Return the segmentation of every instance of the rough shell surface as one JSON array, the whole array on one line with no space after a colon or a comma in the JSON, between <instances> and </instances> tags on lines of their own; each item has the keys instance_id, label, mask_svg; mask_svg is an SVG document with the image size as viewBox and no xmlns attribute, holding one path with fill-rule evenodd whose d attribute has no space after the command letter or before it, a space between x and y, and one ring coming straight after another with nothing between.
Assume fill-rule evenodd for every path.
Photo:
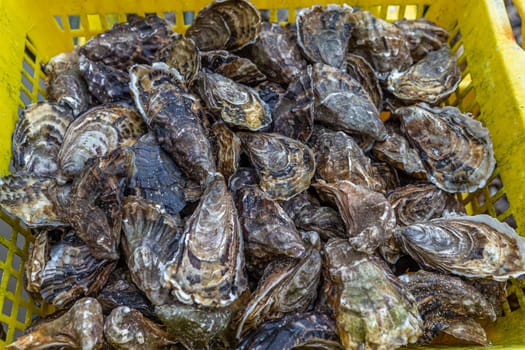
<instances>
[{"instance_id":1,"label":"rough shell surface","mask_svg":"<svg viewBox=\"0 0 525 350\"><path fill-rule=\"evenodd\" d=\"M178 70L184 78L189 87L192 83L195 76L201 68L201 60L199 51L194 41L191 39L178 35L174 35L167 44L160 48L156 55L156 61L164 62L169 66Z\"/></svg>"},{"instance_id":2,"label":"rough shell surface","mask_svg":"<svg viewBox=\"0 0 525 350\"><path fill-rule=\"evenodd\" d=\"M324 241L328 240L335 237L346 237L346 232L344 228L344 224L338 212L332 208L327 206L321 206L310 203L299 210L295 217L295 225L300 229L307 231L316 231Z\"/></svg>"},{"instance_id":3,"label":"rough shell surface","mask_svg":"<svg viewBox=\"0 0 525 350\"><path fill-rule=\"evenodd\" d=\"M261 99L267 104L270 109L270 111L275 124L276 107L284 94L285 94L285 89L280 85L276 83L267 80L263 82L253 87L253 88L258 94Z\"/></svg>"},{"instance_id":4,"label":"rough shell surface","mask_svg":"<svg viewBox=\"0 0 525 350\"><path fill-rule=\"evenodd\" d=\"M241 167L237 169L236 173L231 176L228 182L228 186L231 192L234 193L247 186L252 186L258 183L257 173L254 168L248 167Z\"/></svg>"},{"instance_id":5,"label":"rough shell surface","mask_svg":"<svg viewBox=\"0 0 525 350\"><path fill-rule=\"evenodd\" d=\"M237 171L239 164L241 152L241 140L236 134L223 123L219 122L212 126L211 130L216 141L217 163L217 170L223 175L225 179L228 179Z\"/></svg>"},{"instance_id":6,"label":"rough shell surface","mask_svg":"<svg viewBox=\"0 0 525 350\"><path fill-rule=\"evenodd\" d=\"M408 43L414 62L417 62L430 52L437 50L445 44L450 34L443 28L424 18L420 18L415 20L408 20L404 19L393 23L400 28Z\"/></svg>"},{"instance_id":7,"label":"rough shell surface","mask_svg":"<svg viewBox=\"0 0 525 350\"><path fill-rule=\"evenodd\" d=\"M383 101L383 95L382 88L376 76L376 73L370 64L361 56L350 53L347 53L345 58L346 60L346 72L354 79L361 84L364 90L366 91L376 107L378 111L382 111Z\"/></svg>"},{"instance_id":8,"label":"rough shell surface","mask_svg":"<svg viewBox=\"0 0 525 350\"><path fill-rule=\"evenodd\" d=\"M203 52L201 55L201 62L203 67L213 72L226 77L238 83L246 85L253 86L266 80L266 76L260 71L258 65L247 58L241 57L224 50Z\"/></svg>"}]
</instances>

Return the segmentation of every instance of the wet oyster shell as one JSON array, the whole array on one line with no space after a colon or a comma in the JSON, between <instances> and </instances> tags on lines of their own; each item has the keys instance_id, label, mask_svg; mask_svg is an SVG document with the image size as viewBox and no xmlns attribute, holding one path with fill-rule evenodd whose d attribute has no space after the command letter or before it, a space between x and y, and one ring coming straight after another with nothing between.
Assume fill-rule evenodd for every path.
<instances>
[{"instance_id":1,"label":"wet oyster shell","mask_svg":"<svg viewBox=\"0 0 525 350\"><path fill-rule=\"evenodd\" d=\"M194 40L201 51L222 50L235 51L255 41L259 33L261 20L260 14L256 7L246 0L215 0L205 8L201 10L187 31L186 36Z\"/></svg>"},{"instance_id":2,"label":"wet oyster shell","mask_svg":"<svg viewBox=\"0 0 525 350\"><path fill-rule=\"evenodd\" d=\"M168 155L165 151L162 150L153 133L150 132L139 139L130 149L134 154L133 172L131 173L127 190L127 194L138 196L155 202L163 206L166 211L170 214L174 214L179 212L185 207L186 203L184 195L185 180L179 168Z\"/></svg>"},{"instance_id":3,"label":"wet oyster shell","mask_svg":"<svg viewBox=\"0 0 525 350\"><path fill-rule=\"evenodd\" d=\"M367 188L345 180L338 181L334 183L326 183L323 179L312 185L318 192L322 198L333 204L337 205L340 214L345 224L347 235L352 248L358 251L371 254L382 244L391 237L392 231L396 226L396 221L394 212L390 204L383 194L372 191Z\"/></svg>"},{"instance_id":4,"label":"wet oyster shell","mask_svg":"<svg viewBox=\"0 0 525 350\"><path fill-rule=\"evenodd\" d=\"M89 159L102 157L121 146L125 146L133 144L138 138L146 132L146 125L136 110L124 104L109 104L95 107L91 109L73 121L69 126L64 137L62 145L58 154L59 159L60 173L65 178L73 178L79 175L84 168Z\"/></svg>"},{"instance_id":5,"label":"wet oyster shell","mask_svg":"<svg viewBox=\"0 0 525 350\"><path fill-rule=\"evenodd\" d=\"M168 262L164 277L167 286L172 287L172 293L181 303L215 307L225 307L234 302L247 288L247 282L244 267L243 240L241 227L232 197L221 174L215 173L192 216L186 221L185 228L176 254L172 260Z\"/></svg>"},{"instance_id":6,"label":"wet oyster shell","mask_svg":"<svg viewBox=\"0 0 525 350\"><path fill-rule=\"evenodd\" d=\"M43 349L60 347L76 349L91 350L102 349L104 344L103 324L104 324L102 309L96 299L90 298L84 298L79 300L65 313L59 317L46 320L33 327L24 335L20 337L14 342L6 346L6 349L20 350Z\"/></svg>"},{"instance_id":7,"label":"wet oyster shell","mask_svg":"<svg viewBox=\"0 0 525 350\"><path fill-rule=\"evenodd\" d=\"M414 106L399 108L394 113L400 117L402 130L409 141L418 152L426 168L429 180L444 191L451 192L472 192L484 186L495 166L495 160L489 131L478 121L471 118L470 114L461 113L456 107L449 106L432 108L423 103Z\"/></svg>"},{"instance_id":8,"label":"wet oyster shell","mask_svg":"<svg viewBox=\"0 0 525 350\"><path fill-rule=\"evenodd\" d=\"M134 63L144 63L148 64L154 62L156 52L170 41L170 37L173 32L169 23L163 19L156 15L148 15L145 17L134 15L130 15L127 22L116 24L110 29L92 38L84 45L80 47L80 54L93 61L98 61L121 70L125 70Z\"/></svg>"},{"instance_id":9,"label":"wet oyster shell","mask_svg":"<svg viewBox=\"0 0 525 350\"><path fill-rule=\"evenodd\" d=\"M243 54L249 57L268 78L270 80L280 84L288 84L294 81L306 67L306 62L303 58L300 50L295 40L292 39L286 29L275 23L263 22L256 42L243 50Z\"/></svg>"},{"instance_id":10,"label":"wet oyster shell","mask_svg":"<svg viewBox=\"0 0 525 350\"><path fill-rule=\"evenodd\" d=\"M417 62L430 52L437 50L441 47L446 44L449 34L445 29L424 18L420 18L415 20L408 20L404 19L396 22L394 24L401 29L402 32L408 43L414 62Z\"/></svg>"},{"instance_id":11,"label":"wet oyster shell","mask_svg":"<svg viewBox=\"0 0 525 350\"><path fill-rule=\"evenodd\" d=\"M238 83L251 86L257 85L259 83L266 80L266 76L261 72L256 64L247 58L240 57L234 54L224 50L203 52L201 55L202 66L212 72L226 77Z\"/></svg>"},{"instance_id":12,"label":"wet oyster shell","mask_svg":"<svg viewBox=\"0 0 525 350\"><path fill-rule=\"evenodd\" d=\"M378 111L382 111L383 101L383 95L382 88L376 76L376 73L370 64L362 57L351 53L347 53L345 58L346 66L346 72L362 86L365 91L366 91L376 107Z\"/></svg>"},{"instance_id":13,"label":"wet oyster shell","mask_svg":"<svg viewBox=\"0 0 525 350\"><path fill-rule=\"evenodd\" d=\"M451 214L465 214L465 208L456 198L431 184L410 184L396 189L387 196L396 215L398 225L407 226L415 223L428 221L432 219L450 215Z\"/></svg>"},{"instance_id":14,"label":"wet oyster shell","mask_svg":"<svg viewBox=\"0 0 525 350\"><path fill-rule=\"evenodd\" d=\"M247 167L241 167L237 169L236 173L231 176L228 182L228 186L231 192L235 193L244 187L256 185L258 181L257 176L255 169Z\"/></svg>"},{"instance_id":15,"label":"wet oyster shell","mask_svg":"<svg viewBox=\"0 0 525 350\"><path fill-rule=\"evenodd\" d=\"M217 167L219 172L228 180L237 170L239 164L241 152L241 140L237 135L222 122L217 122L212 127L212 132L215 138L218 147L217 154Z\"/></svg>"},{"instance_id":16,"label":"wet oyster shell","mask_svg":"<svg viewBox=\"0 0 525 350\"><path fill-rule=\"evenodd\" d=\"M267 80L259 84L252 88L258 93L258 94L262 101L266 103L270 109L271 114L275 125L276 108L285 92L285 90L278 84Z\"/></svg>"},{"instance_id":17,"label":"wet oyster shell","mask_svg":"<svg viewBox=\"0 0 525 350\"><path fill-rule=\"evenodd\" d=\"M282 200L287 200L308 188L315 171L315 158L314 154L310 148L296 140L274 133L253 133L241 132L237 134L240 137L244 147L244 151L249 155L250 159L258 174L260 180L259 184L261 189L271 196L273 199Z\"/></svg>"},{"instance_id":18,"label":"wet oyster shell","mask_svg":"<svg viewBox=\"0 0 525 350\"><path fill-rule=\"evenodd\" d=\"M525 239L521 237L509 226L487 215L477 215L475 216L459 216L434 219L424 223L414 224L394 230L394 234L402 250L409 255L421 265L429 269L471 278L487 278L502 281L525 273Z\"/></svg>"},{"instance_id":19,"label":"wet oyster shell","mask_svg":"<svg viewBox=\"0 0 525 350\"><path fill-rule=\"evenodd\" d=\"M326 315L316 312L311 312L307 313L295 313L274 321L267 322L243 339L236 350L266 350L279 349L283 350L302 349L312 349L341 350L344 348L340 345L334 321Z\"/></svg>"},{"instance_id":20,"label":"wet oyster shell","mask_svg":"<svg viewBox=\"0 0 525 350\"><path fill-rule=\"evenodd\" d=\"M114 309L109 316L105 319L104 328L104 334L105 338L115 349L128 350L161 350L172 344L176 343L171 335L165 331L162 327L143 316L139 311L126 306L121 306Z\"/></svg>"},{"instance_id":21,"label":"wet oyster shell","mask_svg":"<svg viewBox=\"0 0 525 350\"><path fill-rule=\"evenodd\" d=\"M323 63L340 69L344 64L346 54L352 30L352 25L350 20L353 9L346 5L339 6L331 4L325 7L317 5L305 10L299 12L296 18L297 28L297 41L303 53L308 60L314 63Z\"/></svg>"},{"instance_id":22,"label":"wet oyster shell","mask_svg":"<svg viewBox=\"0 0 525 350\"><path fill-rule=\"evenodd\" d=\"M483 327L477 322L471 319L465 319L461 318L459 319L449 320L444 324L442 324L442 332L454 338L454 343L458 344L457 340L459 340L459 344L467 343L468 344L473 344L471 343L487 346L491 345L491 341L489 340L485 331Z\"/></svg>"},{"instance_id":23,"label":"wet oyster shell","mask_svg":"<svg viewBox=\"0 0 525 350\"><path fill-rule=\"evenodd\" d=\"M58 169L58 154L61 146L68 126L73 120L73 116L69 107L64 107L52 102L41 102L33 105L26 108L18 120L13 134L12 145L13 156L15 169L33 174L37 176L55 176Z\"/></svg>"},{"instance_id":24,"label":"wet oyster shell","mask_svg":"<svg viewBox=\"0 0 525 350\"><path fill-rule=\"evenodd\" d=\"M300 209L296 215L294 221L296 226L300 229L308 231L314 231L318 233L322 239L326 241L335 237L346 237L346 232L344 228L344 223L337 211L330 207L313 205L312 203Z\"/></svg>"},{"instance_id":25,"label":"wet oyster shell","mask_svg":"<svg viewBox=\"0 0 525 350\"><path fill-rule=\"evenodd\" d=\"M373 256L353 251L348 241L341 239L332 239L324 246L323 255L323 274L329 305L334 310L337 328L343 346L348 349L369 348L393 349L416 341L421 334L422 321L419 315L416 302L414 298L388 269L380 259Z\"/></svg>"},{"instance_id":26,"label":"wet oyster shell","mask_svg":"<svg viewBox=\"0 0 525 350\"><path fill-rule=\"evenodd\" d=\"M165 63L169 66L174 68L181 73L181 74L189 87L191 85L197 72L201 69L201 60L198 48L193 40L179 35L173 35L169 42L158 50L156 54L156 61Z\"/></svg>"},{"instance_id":27,"label":"wet oyster shell","mask_svg":"<svg viewBox=\"0 0 525 350\"><path fill-rule=\"evenodd\" d=\"M376 162L372 161L371 165L372 171L372 175L377 181L381 183L381 188L380 192L385 194L389 193L395 189L400 186L400 178L397 171L392 167L388 164L383 162Z\"/></svg>"},{"instance_id":28,"label":"wet oyster shell","mask_svg":"<svg viewBox=\"0 0 525 350\"><path fill-rule=\"evenodd\" d=\"M223 120L230 125L249 130L256 131L266 127L272 122L270 111L268 106L261 100L256 91L246 86L237 83L230 79L215 73L205 73L201 72L196 76L197 84L197 89L201 98L205 103L208 109Z\"/></svg>"},{"instance_id":29,"label":"wet oyster shell","mask_svg":"<svg viewBox=\"0 0 525 350\"><path fill-rule=\"evenodd\" d=\"M451 54L450 50L446 45L440 49L429 53L422 59L403 72L392 72L388 78L388 90L397 97L406 102L426 102L430 104L436 104L445 99L455 91L461 80L461 72L456 62L455 56Z\"/></svg>"}]
</instances>

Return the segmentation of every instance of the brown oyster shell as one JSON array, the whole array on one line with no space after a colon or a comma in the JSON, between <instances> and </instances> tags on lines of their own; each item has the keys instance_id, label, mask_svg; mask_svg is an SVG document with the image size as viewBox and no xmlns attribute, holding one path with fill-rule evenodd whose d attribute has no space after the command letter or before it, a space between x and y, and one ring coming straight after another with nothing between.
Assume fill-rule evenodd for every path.
<instances>
[{"instance_id":1,"label":"brown oyster shell","mask_svg":"<svg viewBox=\"0 0 525 350\"><path fill-rule=\"evenodd\" d=\"M186 36L194 40L201 51L222 50L234 51L240 49L256 40L260 27L261 19L260 14L256 7L246 0L215 0L205 8L201 10L187 31Z\"/></svg>"},{"instance_id":2,"label":"brown oyster shell","mask_svg":"<svg viewBox=\"0 0 525 350\"><path fill-rule=\"evenodd\" d=\"M24 171L39 176L55 176L58 170L58 154L68 127L73 120L73 115L68 107L63 107L53 102L41 102L27 107L18 120L13 135L12 149L15 168L19 171Z\"/></svg>"},{"instance_id":3,"label":"brown oyster shell","mask_svg":"<svg viewBox=\"0 0 525 350\"><path fill-rule=\"evenodd\" d=\"M238 134L249 157L258 174L260 180L259 184L262 190L269 194L273 199L286 200L307 189L314 174L316 165L314 154L310 148L296 140L274 133L254 133L240 132Z\"/></svg>"},{"instance_id":4,"label":"brown oyster shell","mask_svg":"<svg viewBox=\"0 0 525 350\"><path fill-rule=\"evenodd\" d=\"M326 241L335 237L346 237L346 232L344 228L344 223L337 211L330 207L324 206L319 206L310 202L302 207L295 216L294 222L298 228L307 231L314 231L318 233L321 238Z\"/></svg>"},{"instance_id":5,"label":"brown oyster shell","mask_svg":"<svg viewBox=\"0 0 525 350\"><path fill-rule=\"evenodd\" d=\"M447 192L472 192L484 186L495 166L495 159L489 132L479 121L472 119L470 114L461 113L456 107L447 106L443 107L430 107L424 103L413 106L398 108L395 113L400 117L402 130L409 141L419 153L427 171L429 180L437 186Z\"/></svg>"},{"instance_id":6,"label":"brown oyster shell","mask_svg":"<svg viewBox=\"0 0 525 350\"><path fill-rule=\"evenodd\" d=\"M114 309L106 319L104 323L104 335L107 342L117 349L128 350L160 350L164 349L168 346L176 343L171 335L163 329L161 325L156 324L141 314L141 312L126 306L121 306Z\"/></svg>"},{"instance_id":7,"label":"brown oyster shell","mask_svg":"<svg viewBox=\"0 0 525 350\"><path fill-rule=\"evenodd\" d=\"M92 38L84 45L80 47L80 54L93 61L98 61L121 70L127 70L129 66L135 63L144 63L149 64L154 62L156 52L170 41L170 37L173 32L169 23L165 20L156 15L149 15L142 17L135 15L130 15L127 22L116 24L110 29Z\"/></svg>"},{"instance_id":8,"label":"brown oyster shell","mask_svg":"<svg viewBox=\"0 0 525 350\"><path fill-rule=\"evenodd\" d=\"M382 111L383 101L383 95L382 88L371 65L361 56L350 53L347 53L345 58L346 66L346 72L362 86L365 91L366 91L376 107L378 111Z\"/></svg>"},{"instance_id":9,"label":"brown oyster shell","mask_svg":"<svg viewBox=\"0 0 525 350\"><path fill-rule=\"evenodd\" d=\"M442 217L451 214L465 214L465 207L452 195L441 190L432 184L410 184L405 186L397 188L387 196L396 215L398 225L407 226L415 223L428 221L432 219Z\"/></svg>"},{"instance_id":10,"label":"brown oyster shell","mask_svg":"<svg viewBox=\"0 0 525 350\"><path fill-rule=\"evenodd\" d=\"M211 130L216 141L217 151L217 170L223 175L225 179L229 179L237 170L239 164L241 152L241 140L237 135L222 122L217 122L212 126Z\"/></svg>"},{"instance_id":11,"label":"brown oyster shell","mask_svg":"<svg viewBox=\"0 0 525 350\"><path fill-rule=\"evenodd\" d=\"M395 214L390 204L383 194L372 191L367 188L345 180L338 181L334 183L327 183L320 179L314 186L322 198L337 206L340 214L345 224L350 243L354 250L371 254L378 247L391 237L392 231L396 225Z\"/></svg>"},{"instance_id":12,"label":"brown oyster shell","mask_svg":"<svg viewBox=\"0 0 525 350\"><path fill-rule=\"evenodd\" d=\"M201 53L201 62L203 67L215 73L226 77L238 83L251 86L257 85L257 84L266 80L266 76L260 71L257 65L248 58L240 57L234 54L224 50L217 50L215 51L209 51Z\"/></svg>"},{"instance_id":13,"label":"brown oyster shell","mask_svg":"<svg viewBox=\"0 0 525 350\"><path fill-rule=\"evenodd\" d=\"M203 306L224 307L233 303L247 289L247 283L244 267L244 262L242 230L237 215L232 196L227 189L225 181L221 174L215 173L192 216L186 222L185 229L179 244L177 253L172 260L168 262L165 275L166 285L172 288L172 294L181 302L185 304L195 304Z\"/></svg>"},{"instance_id":14,"label":"brown oyster shell","mask_svg":"<svg viewBox=\"0 0 525 350\"><path fill-rule=\"evenodd\" d=\"M184 78L188 86L192 83L197 73L201 68L201 60L198 48L193 40L179 35L173 35L169 42L158 50L156 54L156 61L165 63L169 66L178 70Z\"/></svg>"},{"instance_id":15,"label":"brown oyster shell","mask_svg":"<svg viewBox=\"0 0 525 350\"><path fill-rule=\"evenodd\" d=\"M262 101L266 103L270 109L271 114L275 125L276 107L285 93L285 90L277 83L266 80L263 82L253 87L253 88L258 94Z\"/></svg>"},{"instance_id":16,"label":"brown oyster shell","mask_svg":"<svg viewBox=\"0 0 525 350\"><path fill-rule=\"evenodd\" d=\"M231 192L235 193L244 187L256 185L258 181L257 176L255 169L248 167L240 167L230 178L228 182L228 186Z\"/></svg>"},{"instance_id":17,"label":"brown oyster shell","mask_svg":"<svg viewBox=\"0 0 525 350\"><path fill-rule=\"evenodd\" d=\"M416 341L421 334L422 321L419 315L416 302L414 298L388 269L380 259L374 256L353 251L348 241L341 239L332 239L324 246L323 255L323 274L329 305L334 310L337 328L343 346L347 349L369 348L386 349L393 349Z\"/></svg>"},{"instance_id":18,"label":"brown oyster shell","mask_svg":"<svg viewBox=\"0 0 525 350\"><path fill-rule=\"evenodd\" d=\"M372 169L372 175L377 181L381 183L381 188L380 192L386 194L394 190L400 186L400 178L397 171L392 167L388 164L383 162L376 162L372 161L371 165Z\"/></svg>"},{"instance_id":19,"label":"brown oyster shell","mask_svg":"<svg viewBox=\"0 0 525 350\"><path fill-rule=\"evenodd\" d=\"M459 344L472 344L472 343L481 345L488 346L492 344L488 338L486 333L483 327L477 322L475 320L469 319L458 318L453 320L448 320L444 323L441 323L441 327L443 327L442 332L454 338L454 343Z\"/></svg>"},{"instance_id":20,"label":"brown oyster shell","mask_svg":"<svg viewBox=\"0 0 525 350\"><path fill-rule=\"evenodd\" d=\"M450 273L471 278L487 278L499 281L518 276L525 273L525 239L520 236L509 226L487 215L478 215L474 216L456 216L434 219L424 223L413 224L409 226L396 229L394 234L402 250L423 266L430 269L446 273Z\"/></svg>"},{"instance_id":21,"label":"brown oyster shell","mask_svg":"<svg viewBox=\"0 0 525 350\"><path fill-rule=\"evenodd\" d=\"M196 78L197 89L201 98L205 103L208 109L223 120L229 125L253 131L259 130L268 126L272 121L269 107L261 100L256 91L250 88L218 74L200 72Z\"/></svg>"},{"instance_id":22,"label":"brown oyster shell","mask_svg":"<svg viewBox=\"0 0 525 350\"><path fill-rule=\"evenodd\" d=\"M461 80L461 71L457 65L455 56L451 54L450 50L447 46L443 46L440 50L430 52L422 59L403 72L392 72L388 78L388 90L394 95L405 102L426 102L430 104L436 104L445 99L455 91Z\"/></svg>"},{"instance_id":23,"label":"brown oyster shell","mask_svg":"<svg viewBox=\"0 0 525 350\"><path fill-rule=\"evenodd\" d=\"M84 298L79 300L65 313L57 318L51 318L42 322L28 330L26 334L20 337L14 342L6 346L6 349L18 350L45 349L53 347L59 347L88 350L97 350L103 348L104 340L103 327L104 321L101 307L97 300L92 298Z\"/></svg>"},{"instance_id":24,"label":"brown oyster shell","mask_svg":"<svg viewBox=\"0 0 525 350\"><path fill-rule=\"evenodd\" d=\"M449 34L445 29L424 18L420 18L415 20L410 20L404 19L393 23L400 28L408 43L414 62L417 62L430 52L437 50L441 47L446 44Z\"/></svg>"},{"instance_id":25,"label":"brown oyster shell","mask_svg":"<svg viewBox=\"0 0 525 350\"><path fill-rule=\"evenodd\" d=\"M309 9L299 12L296 18L297 28L297 41L303 53L308 60L314 63L323 63L340 69L344 64L346 54L352 30L352 26L350 20L353 9L345 4L341 6L333 4L325 6L315 5Z\"/></svg>"}]
</instances>

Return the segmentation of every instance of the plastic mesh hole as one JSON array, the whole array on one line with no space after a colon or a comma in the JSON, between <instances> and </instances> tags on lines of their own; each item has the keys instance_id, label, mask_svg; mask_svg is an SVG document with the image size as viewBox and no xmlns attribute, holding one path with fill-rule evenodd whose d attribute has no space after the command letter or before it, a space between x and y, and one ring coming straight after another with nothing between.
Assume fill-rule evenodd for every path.
<instances>
[{"instance_id":1,"label":"plastic mesh hole","mask_svg":"<svg viewBox=\"0 0 525 350\"><path fill-rule=\"evenodd\" d=\"M7 290L13 293L14 294L16 290L17 284L17 279L15 276L11 275L10 274L8 281Z\"/></svg>"},{"instance_id":2,"label":"plastic mesh hole","mask_svg":"<svg viewBox=\"0 0 525 350\"><path fill-rule=\"evenodd\" d=\"M262 21L269 21L270 19L270 10L266 9L263 9L259 10L261 17Z\"/></svg>"},{"instance_id":3,"label":"plastic mesh hole","mask_svg":"<svg viewBox=\"0 0 525 350\"><path fill-rule=\"evenodd\" d=\"M462 37L461 33L459 30L452 38L449 43L450 48L451 47L453 47L458 43L459 43Z\"/></svg>"},{"instance_id":4,"label":"plastic mesh hole","mask_svg":"<svg viewBox=\"0 0 525 350\"><path fill-rule=\"evenodd\" d=\"M64 27L62 19L60 16L54 16L54 19L56 23L59 28L59 29L63 31L64 29Z\"/></svg>"},{"instance_id":5,"label":"plastic mesh hole","mask_svg":"<svg viewBox=\"0 0 525 350\"><path fill-rule=\"evenodd\" d=\"M288 9L286 8L280 8L278 9L277 10L277 21L280 22L288 22Z\"/></svg>"},{"instance_id":6,"label":"plastic mesh hole","mask_svg":"<svg viewBox=\"0 0 525 350\"><path fill-rule=\"evenodd\" d=\"M191 25L193 22L195 15L196 14L192 11L184 11L183 14L184 21L184 25Z\"/></svg>"},{"instance_id":7,"label":"plastic mesh hole","mask_svg":"<svg viewBox=\"0 0 525 350\"><path fill-rule=\"evenodd\" d=\"M13 306L13 302L8 298L4 298L3 309L2 307L2 312L4 315L11 316Z\"/></svg>"},{"instance_id":8,"label":"plastic mesh hole","mask_svg":"<svg viewBox=\"0 0 525 350\"><path fill-rule=\"evenodd\" d=\"M101 20L100 15L96 14L88 14L87 17L87 19L89 30L94 31L101 31L103 28Z\"/></svg>"},{"instance_id":9,"label":"plastic mesh hole","mask_svg":"<svg viewBox=\"0 0 525 350\"><path fill-rule=\"evenodd\" d=\"M24 107L25 107L31 104L31 99L25 91L21 89L20 92L20 100L21 100Z\"/></svg>"},{"instance_id":10,"label":"plastic mesh hole","mask_svg":"<svg viewBox=\"0 0 525 350\"><path fill-rule=\"evenodd\" d=\"M7 258L8 248L2 244L0 242L0 260L4 262L5 262Z\"/></svg>"},{"instance_id":11,"label":"plastic mesh hole","mask_svg":"<svg viewBox=\"0 0 525 350\"><path fill-rule=\"evenodd\" d=\"M45 80L41 77L39 77L39 88L44 91L47 89L46 86Z\"/></svg>"},{"instance_id":12,"label":"plastic mesh hole","mask_svg":"<svg viewBox=\"0 0 525 350\"><path fill-rule=\"evenodd\" d=\"M25 45L24 52L27 58L29 58L30 61L34 63L36 62L36 56L27 45L26 47Z\"/></svg>"},{"instance_id":13,"label":"plastic mesh hole","mask_svg":"<svg viewBox=\"0 0 525 350\"><path fill-rule=\"evenodd\" d=\"M44 96L39 92L38 91L37 97L37 101L40 102L44 102L46 100Z\"/></svg>"},{"instance_id":14,"label":"plastic mesh hole","mask_svg":"<svg viewBox=\"0 0 525 350\"><path fill-rule=\"evenodd\" d=\"M25 322L27 311L24 307L20 306L19 305L16 319L21 323L25 323Z\"/></svg>"},{"instance_id":15,"label":"plastic mesh hole","mask_svg":"<svg viewBox=\"0 0 525 350\"><path fill-rule=\"evenodd\" d=\"M386 20L390 21L394 21L399 19L399 16L400 6L396 5L391 5L387 7Z\"/></svg>"},{"instance_id":16,"label":"plastic mesh hole","mask_svg":"<svg viewBox=\"0 0 525 350\"><path fill-rule=\"evenodd\" d=\"M519 302L517 296L514 294L512 294L507 297L508 304L511 311L514 311L520 308Z\"/></svg>"},{"instance_id":17,"label":"plastic mesh hole","mask_svg":"<svg viewBox=\"0 0 525 350\"><path fill-rule=\"evenodd\" d=\"M511 215L504 219L503 222L507 223L510 226L515 229L517 228L517 224L515 218L514 219L514 215L511 214Z\"/></svg>"},{"instance_id":18,"label":"plastic mesh hole","mask_svg":"<svg viewBox=\"0 0 525 350\"><path fill-rule=\"evenodd\" d=\"M500 176L498 175L491 180L488 186L489 194L492 196L497 193L497 192L503 188L503 185Z\"/></svg>"},{"instance_id":19,"label":"plastic mesh hole","mask_svg":"<svg viewBox=\"0 0 525 350\"><path fill-rule=\"evenodd\" d=\"M114 25L120 22L119 14L110 13L112 14L106 14L105 17L107 27L110 28Z\"/></svg>"},{"instance_id":20,"label":"plastic mesh hole","mask_svg":"<svg viewBox=\"0 0 525 350\"><path fill-rule=\"evenodd\" d=\"M69 28L72 30L78 30L81 28L80 17L79 15L69 15L68 18Z\"/></svg>"},{"instance_id":21,"label":"plastic mesh hole","mask_svg":"<svg viewBox=\"0 0 525 350\"><path fill-rule=\"evenodd\" d=\"M6 324L2 322L0 322L0 339L4 341L6 340L6 331L8 328Z\"/></svg>"},{"instance_id":22,"label":"plastic mesh hole","mask_svg":"<svg viewBox=\"0 0 525 350\"><path fill-rule=\"evenodd\" d=\"M485 203L486 202L486 198L485 194L483 190L481 190L476 196L476 204L478 208L482 207Z\"/></svg>"},{"instance_id":23,"label":"plastic mesh hole","mask_svg":"<svg viewBox=\"0 0 525 350\"><path fill-rule=\"evenodd\" d=\"M18 233L17 232L16 243L16 247L20 249L20 250L24 250L24 248L26 240L24 236L22 234Z\"/></svg>"},{"instance_id":24,"label":"plastic mesh hole","mask_svg":"<svg viewBox=\"0 0 525 350\"><path fill-rule=\"evenodd\" d=\"M407 5L406 4L405 9L403 16L404 18L409 20L413 20L417 19L418 15L418 5Z\"/></svg>"},{"instance_id":25,"label":"plastic mesh hole","mask_svg":"<svg viewBox=\"0 0 525 350\"><path fill-rule=\"evenodd\" d=\"M475 100L476 94L474 89L471 89L465 96L462 101L460 109L466 111L470 109Z\"/></svg>"},{"instance_id":26,"label":"plastic mesh hole","mask_svg":"<svg viewBox=\"0 0 525 350\"><path fill-rule=\"evenodd\" d=\"M176 25L176 12L164 12L163 14L166 21L173 25Z\"/></svg>"},{"instance_id":27,"label":"plastic mesh hole","mask_svg":"<svg viewBox=\"0 0 525 350\"><path fill-rule=\"evenodd\" d=\"M35 73L35 72L31 64L24 58L23 61L22 67L25 72L31 77L34 77Z\"/></svg>"},{"instance_id":28,"label":"plastic mesh hole","mask_svg":"<svg viewBox=\"0 0 525 350\"><path fill-rule=\"evenodd\" d=\"M427 13L430 8L430 5L423 5L422 17L425 17Z\"/></svg>"},{"instance_id":29,"label":"plastic mesh hole","mask_svg":"<svg viewBox=\"0 0 525 350\"><path fill-rule=\"evenodd\" d=\"M505 211L509 209L510 205L506 195L504 195L500 198L493 204L496 215L498 216L505 212Z\"/></svg>"}]
</instances>

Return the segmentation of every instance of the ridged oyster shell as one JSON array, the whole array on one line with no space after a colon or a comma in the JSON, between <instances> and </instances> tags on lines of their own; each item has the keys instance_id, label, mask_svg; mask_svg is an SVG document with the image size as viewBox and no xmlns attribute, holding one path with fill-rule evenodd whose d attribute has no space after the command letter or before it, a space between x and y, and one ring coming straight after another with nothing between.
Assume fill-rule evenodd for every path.
<instances>
[{"instance_id":1,"label":"ridged oyster shell","mask_svg":"<svg viewBox=\"0 0 525 350\"><path fill-rule=\"evenodd\" d=\"M382 110L383 102L383 93L382 88L376 76L376 73L368 61L358 55L347 53L345 58L346 64L346 72L354 79L359 82L365 91L366 91L376 107L380 111Z\"/></svg>"},{"instance_id":2,"label":"ridged oyster shell","mask_svg":"<svg viewBox=\"0 0 525 350\"><path fill-rule=\"evenodd\" d=\"M257 65L248 58L240 57L234 54L224 50L203 52L201 55L201 61L204 68L228 78L238 83L251 86L257 85L259 83L266 80L266 76L260 71Z\"/></svg>"},{"instance_id":3,"label":"ridged oyster shell","mask_svg":"<svg viewBox=\"0 0 525 350\"><path fill-rule=\"evenodd\" d=\"M222 122L217 122L212 126L211 130L214 136L218 148L217 151L217 170L223 175L225 179L229 179L237 170L239 165L241 153L241 140L237 135Z\"/></svg>"},{"instance_id":4,"label":"ridged oyster shell","mask_svg":"<svg viewBox=\"0 0 525 350\"><path fill-rule=\"evenodd\" d=\"M445 44L450 34L443 28L424 18L420 18L415 20L408 20L404 19L393 23L400 28L408 43L414 62L416 62L432 51L437 50Z\"/></svg>"},{"instance_id":5,"label":"ridged oyster shell","mask_svg":"<svg viewBox=\"0 0 525 350\"><path fill-rule=\"evenodd\" d=\"M201 60L199 51L194 41L191 39L178 35L174 35L169 42L158 50L156 54L156 61L164 62L169 66L178 70L184 78L188 85L191 85L196 74L201 68Z\"/></svg>"}]
</instances>

